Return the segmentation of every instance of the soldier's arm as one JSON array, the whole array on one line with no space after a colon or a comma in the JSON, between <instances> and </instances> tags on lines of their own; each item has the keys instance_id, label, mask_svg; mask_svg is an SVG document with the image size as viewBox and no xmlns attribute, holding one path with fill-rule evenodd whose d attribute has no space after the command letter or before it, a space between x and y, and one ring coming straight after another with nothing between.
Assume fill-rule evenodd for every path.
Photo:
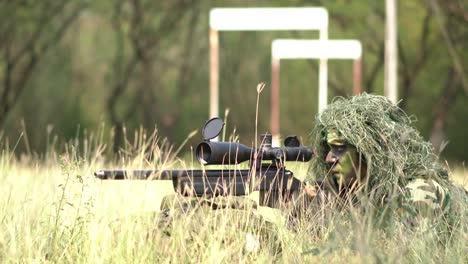
<instances>
[{"instance_id":1,"label":"soldier's arm","mask_svg":"<svg viewBox=\"0 0 468 264\"><path fill-rule=\"evenodd\" d=\"M449 197L448 191L436 181L432 179L428 179L416 178L408 183L404 188L404 197L402 202L403 210L401 213L404 221L412 226L417 226L423 229L425 229L432 225L437 218L441 217L447 208L448 207Z\"/></svg>"}]
</instances>

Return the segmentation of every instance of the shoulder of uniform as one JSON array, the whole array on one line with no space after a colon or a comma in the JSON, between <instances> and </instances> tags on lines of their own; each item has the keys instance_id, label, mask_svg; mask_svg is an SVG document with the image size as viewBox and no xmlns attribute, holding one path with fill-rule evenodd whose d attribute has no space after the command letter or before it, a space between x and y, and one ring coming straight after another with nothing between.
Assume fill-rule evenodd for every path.
<instances>
[{"instance_id":1,"label":"shoulder of uniform","mask_svg":"<svg viewBox=\"0 0 468 264\"><path fill-rule=\"evenodd\" d=\"M404 186L404 190L406 194L408 202L432 209L444 209L448 202L449 194L447 189L440 184L440 183L433 179L415 178L409 182Z\"/></svg>"}]
</instances>

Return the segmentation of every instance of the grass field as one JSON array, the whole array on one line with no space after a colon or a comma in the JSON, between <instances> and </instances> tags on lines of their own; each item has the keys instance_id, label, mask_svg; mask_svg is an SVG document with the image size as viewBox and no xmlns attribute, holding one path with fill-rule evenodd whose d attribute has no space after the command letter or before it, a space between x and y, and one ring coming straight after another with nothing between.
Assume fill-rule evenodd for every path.
<instances>
[{"instance_id":1,"label":"grass field","mask_svg":"<svg viewBox=\"0 0 468 264\"><path fill-rule=\"evenodd\" d=\"M410 232L401 227L394 227L390 232L373 227L371 217L353 212L347 215L339 212L328 218L317 217L301 223L294 230L281 223L282 212L262 208L258 210L263 217L251 212L236 210L209 210L205 208L176 216L170 224L164 224L157 212L163 197L173 193L171 181L139 181L123 182L95 180L93 171L116 166L131 168L151 167L144 155L138 155L138 151L129 154L133 159L128 158L114 163L106 163L98 149L83 151L80 155L70 147L68 152L61 154L54 152L46 159L32 156L14 157L8 150L3 150L0 159L0 190L2 197L0 204L0 263L211 263L252 262L261 263L282 262L289 263L330 261L334 263L348 262L463 263L468 262L468 219L464 216L456 219L458 224L449 239L443 241L433 234ZM453 171L454 180L467 186L468 172L461 167ZM307 168L306 164L290 167L298 176L305 175ZM276 223L264 222L265 217ZM461 210L468 211L466 203ZM180 164L168 162L173 166Z\"/></svg>"}]
</instances>

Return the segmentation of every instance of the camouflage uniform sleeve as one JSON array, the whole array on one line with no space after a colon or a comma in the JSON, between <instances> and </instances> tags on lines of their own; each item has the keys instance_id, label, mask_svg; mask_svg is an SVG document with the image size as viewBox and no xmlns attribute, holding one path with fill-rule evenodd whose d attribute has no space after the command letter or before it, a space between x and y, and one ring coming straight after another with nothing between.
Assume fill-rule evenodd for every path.
<instances>
[{"instance_id":1,"label":"camouflage uniform sleeve","mask_svg":"<svg viewBox=\"0 0 468 264\"><path fill-rule=\"evenodd\" d=\"M428 179L416 178L408 183L404 188L404 195L400 215L405 223L422 230L425 230L431 227L438 218L443 216L444 212L448 209L449 197L448 190L442 186L436 181L432 179Z\"/></svg>"}]
</instances>

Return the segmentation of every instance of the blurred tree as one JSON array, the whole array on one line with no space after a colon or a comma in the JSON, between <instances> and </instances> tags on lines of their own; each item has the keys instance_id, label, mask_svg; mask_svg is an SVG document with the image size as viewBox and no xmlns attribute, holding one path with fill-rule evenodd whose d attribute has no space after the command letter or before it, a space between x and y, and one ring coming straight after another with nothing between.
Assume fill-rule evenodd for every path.
<instances>
[{"instance_id":1,"label":"blurred tree","mask_svg":"<svg viewBox=\"0 0 468 264\"><path fill-rule=\"evenodd\" d=\"M114 0L78 1L51 0L35 1L30 0L0 1L0 125L6 136L17 139L23 128L20 120L25 119L24 126L38 128L28 130L31 148L43 148L51 130L64 140L75 138L83 130L93 131L104 123L111 123L117 133L115 149L122 145L122 132L125 125L129 137L139 126L151 131L157 126L159 136L168 138L171 143L179 144L208 117L208 24L209 10L214 7L250 7L323 6L329 10L329 38L334 39L359 39L363 45L362 78L362 90L383 95L384 27L384 1L317 0L187 1ZM468 61L467 2L456 0L398 1L399 41L399 93L402 107L409 113L418 117L417 128L440 149L444 142L451 140L443 154L448 159L468 160L465 140L466 128L463 122L468 114L466 61ZM268 85L261 96L258 131L267 132L269 116L270 44L274 38L318 38L317 32L279 32L224 32L220 34L220 111L230 108L227 130L228 136L235 130L241 141L248 143L254 136L256 85L263 80ZM281 134L295 133L304 138L308 136L317 108L317 60L291 61L282 62L281 77ZM338 95L347 96L351 94L352 77L351 62L329 61L329 100Z\"/></svg>"},{"instance_id":2,"label":"blurred tree","mask_svg":"<svg viewBox=\"0 0 468 264\"><path fill-rule=\"evenodd\" d=\"M194 30L199 16L199 11L196 5L189 1L178 0L180 1L161 2L138 0L119 0L114 3L114 11L112 17L112 23L116 38L116 46L114 60L110 95L107 100L107 107L112 124L115 128L115 150L122 146L123 132L123 127L131 118L140 120L144 127L150 128L157 123L161 125L168 136L172 135L171 130L178 121L183 110L177 102L188 96L190 75L196 69L193 57ZM164 42L181 32L174 30L182 25L187 29L181 45L174 45L164 46ZM168 89L163 88L163 75L168 68L165 63L176 72L170 77L178 81ZM172 51L177 53L177 59L168 56Z\"/></svg>"},{"instance_id":3,"label":"blurred tree","mask_svg":"<svg viewBox=\"0 0 468 264\"><path fill-rule=\"evenodd\" d=\"M445 148L448 141L446 134L448 116L457 99L457 91L464 88L465 94L464 98L468 96L468 84L466 78L467 73L465 71L461 54L466 53L466 43L468 43L468 30L467 26L468 20L468 4L461 1L452 0L442 1L431 0L430 7L438 20L439 30L441 37L444 41L438 40L445 43L451 60L451 64L447 69L446 83L441 88L439 98L433 112L433 119L430 134L430 138L437 152L441 152Z\"/></svg>"},{"instance_id":4,"label":"blurred tree","mask_svg":"<svg viewBox=\"0 0 468 264\"><path fill-rule=\"evenodd\" d=\"M447 130L452 130L451 134L462 133L463 129L454 127L454 122L447 128L449 116L458 114L452 111L457 102L465 100L468 93L466 78L467 74L463 64L467 59L466 44L468 40L468 23L467 3L456 0L421 0L419 1L400 1L398 14L399 18L398 54L399 58L399 105L409 113L416 115L419 121L416 125L433 144L436 152L442 150L449 140L446 135ZM303 1L326 6L330 13L330 39L337 35L341 38L350 32L363 43L363 85L366 92L382 93L381 77L383 69L383 23L385 16L383 9L384 1L362 1L358 2L342 1L317 1ZM334 77L335 73L330 70L329 87L333 94L342 96L349 94L349 89L343 89L347 86L342 79ZM448 155L457 148L456 144L447 145ZM427 106L431 106L432 114L428 114ZM459 92L464 89L465 95Z\"/></svg>"},{"instance_id":5,"label":"blurred tree","mask_svg":"<svg viewBox=\"0 0 468 264\"><path fill-rule=\"evenodd\" d=\"M86 5L84 1L75 1L71 2L66 0L59 1L53 0L45 1L2 1L0 8L0 48L1 52L0 59L0 78L1 82L0 89L0 125L2 127L8 115L19 99L21 95L27 86L35 69L40 65L42 59L48 50L58 43L72 23L74 22Z\"/></svg>"}]
</instances>

